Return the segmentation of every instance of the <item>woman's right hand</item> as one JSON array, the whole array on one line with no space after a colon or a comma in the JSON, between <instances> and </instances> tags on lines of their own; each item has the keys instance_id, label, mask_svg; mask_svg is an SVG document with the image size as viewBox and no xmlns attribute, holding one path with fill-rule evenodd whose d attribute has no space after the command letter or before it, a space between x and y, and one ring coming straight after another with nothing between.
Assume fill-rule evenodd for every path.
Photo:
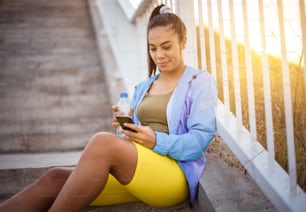
<instances>
[{"instance_id":1,"label":"woman's right hand","mask_svg":"<svg viewBox=\"0 0 306 212\"><path fill-rule=\"evenodd\" d=\"M115 106L112 106L113 113L112 122L112 126L115 128L119 127L119 122L117 120L116 116L119 115L123 115L124 113L120 111L118 106L117 105L113 105ZM132 106L130 109L130 113L128 115L132 117L133 111L134 113L134 109Z\"/></svg>"}]
</instances>

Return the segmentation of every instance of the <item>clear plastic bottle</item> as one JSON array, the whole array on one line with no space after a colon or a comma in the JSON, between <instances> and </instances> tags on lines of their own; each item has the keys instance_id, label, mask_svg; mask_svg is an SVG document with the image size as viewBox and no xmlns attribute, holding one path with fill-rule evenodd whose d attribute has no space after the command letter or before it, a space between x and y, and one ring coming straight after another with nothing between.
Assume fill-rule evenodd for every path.
<instances>
[{"instance_id":1,"label":"clear plastic bottle","mask_svg":"<svg viewBox=\"0 0 306 212\"><path fill-rule=\"evenodd\" d=\"M120 98L118 104L117 104L119 108L120 111L124 113L121 115L129 115L130 109L130 104L128 98L128 93L126 92L121 92L120 94ZM117 135L120 137L124 137L124 135L125 134L121 133L121 128L120 125L117 129Z\"/></svg>"}]
</instances>

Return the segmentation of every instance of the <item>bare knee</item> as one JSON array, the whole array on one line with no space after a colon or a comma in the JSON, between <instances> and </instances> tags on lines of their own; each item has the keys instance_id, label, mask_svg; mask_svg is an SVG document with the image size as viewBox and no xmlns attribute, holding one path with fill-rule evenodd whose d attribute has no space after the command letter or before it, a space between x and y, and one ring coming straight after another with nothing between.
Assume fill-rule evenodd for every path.
<instances>
[{"instance_id":1,"label":"bare knee","mask_svg":"<svg viewBox=\"0 0 306 212\"><path fill-rule=\"evenodd\" d=\"M91 156L92 157L98 157L102 155L108 154L114 150L116 149L117 143L120 138L115 135L114 134L101 132L94 135L88 144L84 152L84 154L87 154Z\"/></svg>"},{"instance_id":2,"label":"bare knee","mask_svg":"<svg viewBox=\"0 0 306 212\"><path fill-rule=\"evenodd\" d=\"M92 138L89 144L94 143L102 144L100 143L102 142L105 143L103 142L115 141L116 139L120 139L119 137L114 134L106 132L98 132L100 133L96 133Z\"/></svg>"},{"instance_id":3,"label":"bare knee","mask_svg":"<svg viewBox=\"0 0 306 212\"><path fill-rule=\"evenodd\" d=\"M46 183L50 184L59 183L65 183L69 176L72 170L72 168L65 168L55 167L50 169L39 179L38 183L42 183L46 184Z\"/></svg>"}]
</instances>

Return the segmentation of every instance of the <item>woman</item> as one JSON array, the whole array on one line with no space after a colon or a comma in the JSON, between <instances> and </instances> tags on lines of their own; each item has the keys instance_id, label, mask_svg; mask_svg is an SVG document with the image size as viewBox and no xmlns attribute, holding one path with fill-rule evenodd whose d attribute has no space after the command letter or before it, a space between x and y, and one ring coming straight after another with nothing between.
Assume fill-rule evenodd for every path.
<instances>
[{"instance_id":1,"label":"woman","mask_svg":"<svg viewBox=\"0 0 306 212\"><path fill-rule=\"evenodd\" d=\"M34 183L5 202L0 207L0 211L33 211L37 210L62 211L78 211L90 204L95 205L106 205L140 200L154 207L167 207L180 203L189 197L191 202L195 201L196 189L200 176L205 166L203 154L214 136L216 128L215 123L215 107L217 96L215 82L207 72L198 70L184 65L183 52L187 41L185 25L178 16L170 12L170 8L161 4L153 10L147 28L147 41L149 78L136 86L133 98L131 111L135 124L127 124L128 127L133 129L137 132L123 131L125 135L124 139L109 133L99 133L92 137L75 168L53 168ZM121 113L117 106L113 106L113 127L119 127L115 116Z\"/></svg>"}]
</instances>

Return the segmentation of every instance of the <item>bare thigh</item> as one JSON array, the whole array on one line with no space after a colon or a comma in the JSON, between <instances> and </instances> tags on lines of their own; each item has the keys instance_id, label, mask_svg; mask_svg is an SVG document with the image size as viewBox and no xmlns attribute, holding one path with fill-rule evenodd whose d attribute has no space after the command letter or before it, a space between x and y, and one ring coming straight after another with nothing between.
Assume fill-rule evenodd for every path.
<instances>
[{"instance_id":1,"label":"bare thigh","mask_svg":"<svg viewBox=\"0 0 306 212\"><path fill-rule=\"evenodd\" d=\"M106 172L110 173L122 184L128 184L132 179L136 168L137 162L137 150L135 146L132 142L125 140L113 134L102 132L104 133L99 133L94 136L86 147L80 160L80 164L84 159L84 161L89 158L94 161L93 168Z\"/></svg>"}]
</instances>

